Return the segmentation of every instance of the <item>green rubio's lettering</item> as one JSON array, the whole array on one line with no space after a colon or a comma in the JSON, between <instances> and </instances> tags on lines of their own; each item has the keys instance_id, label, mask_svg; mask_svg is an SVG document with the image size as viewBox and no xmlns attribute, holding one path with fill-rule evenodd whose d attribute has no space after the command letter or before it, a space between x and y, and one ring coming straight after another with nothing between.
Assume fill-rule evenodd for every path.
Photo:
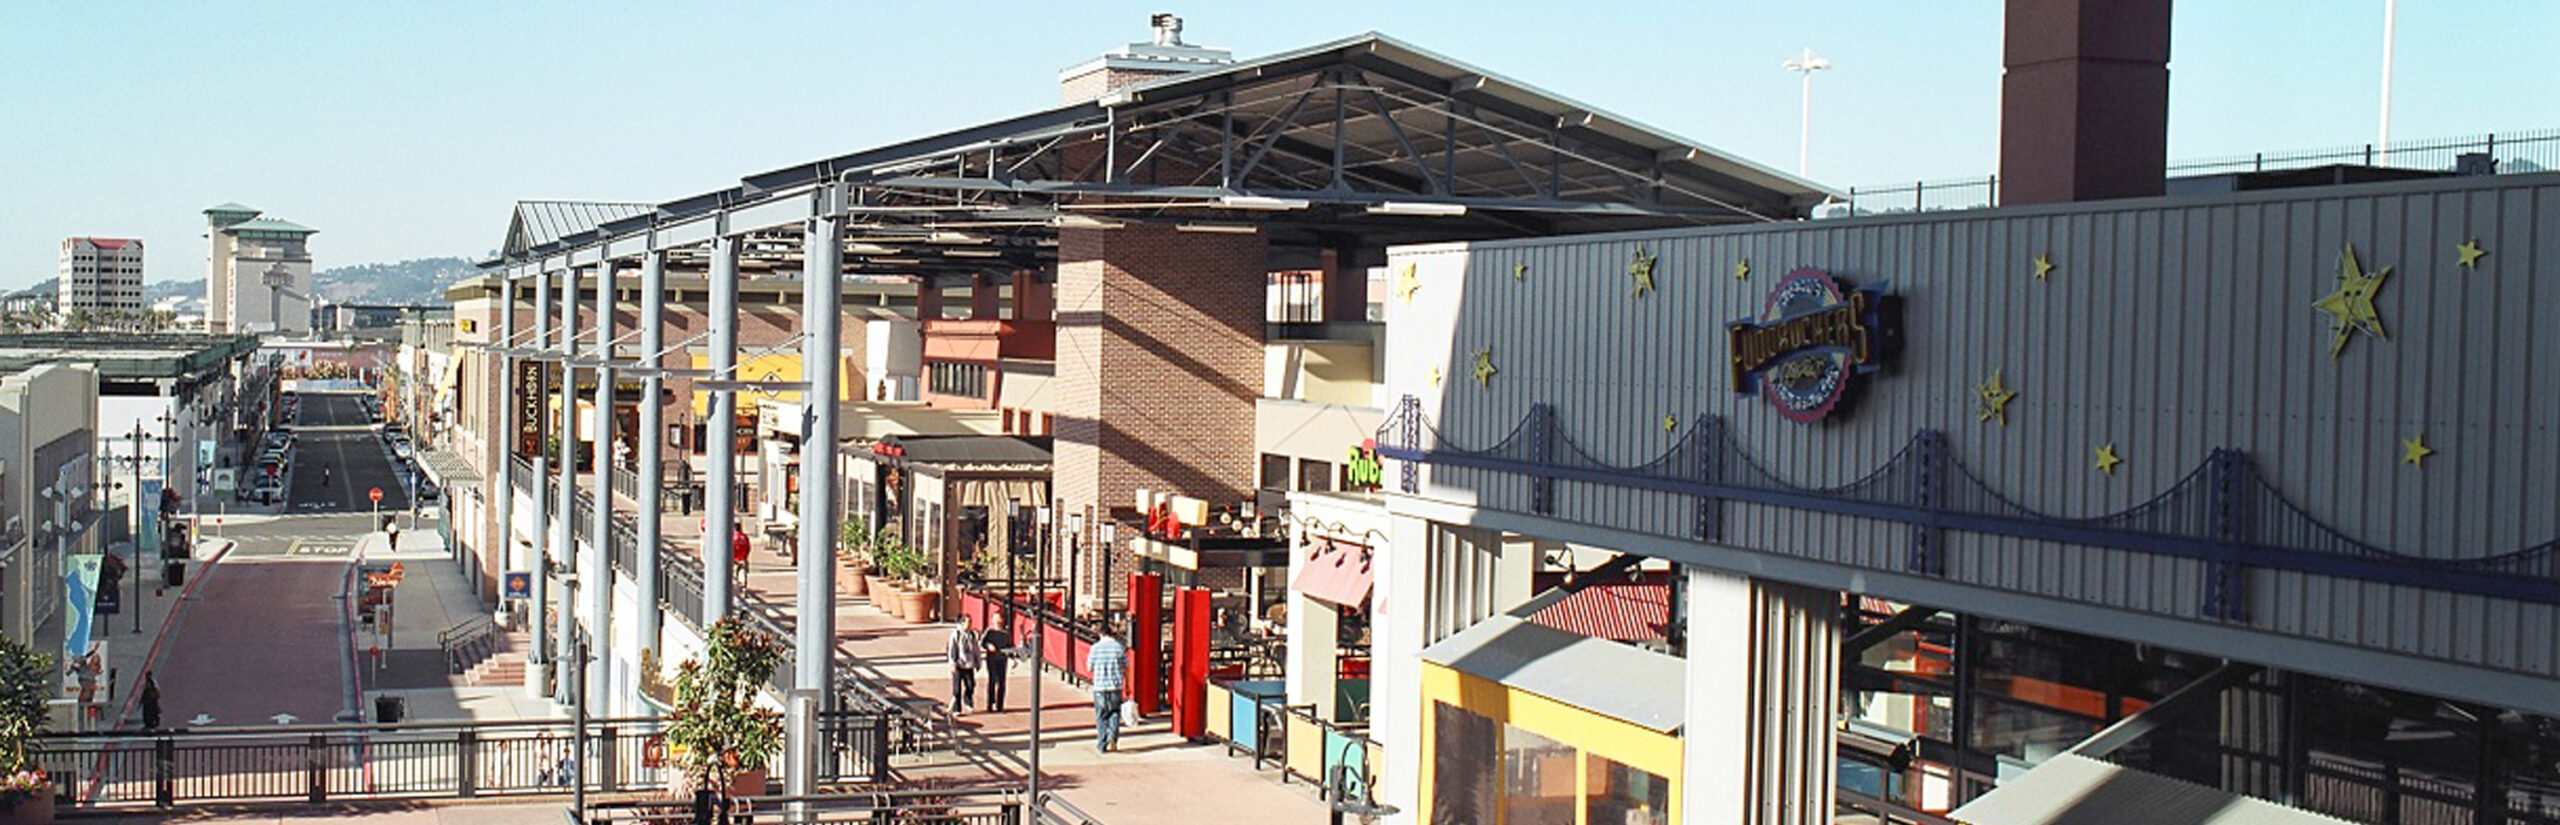
<instances>
[{"instance_id":1,"label":"green rubio's lettering","mask_svg":"<svg viewBox=\"0 0 2560 825\"><path fill-rule=\"evenodd\" d=\"M1727 329L1732 386L1736 393L1762 395L1785 418L1803 423L1816 423L1845 408L1854 398L1861 376L1885 367L1900 349L1900 298L1875 290L1859 290L1819 270L1804 268L1790 273L1773 287L1760 315L1728 322Z\"/></svg>"}]
</instances>

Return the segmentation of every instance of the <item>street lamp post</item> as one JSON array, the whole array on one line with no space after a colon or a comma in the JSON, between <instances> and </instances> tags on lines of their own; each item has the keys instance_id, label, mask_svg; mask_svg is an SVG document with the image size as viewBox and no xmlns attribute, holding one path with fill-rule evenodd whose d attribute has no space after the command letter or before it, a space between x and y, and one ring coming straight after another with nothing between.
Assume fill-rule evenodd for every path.
<instances>
[{"instance_id":1,"label":"street lamp post","mask_svg":"<svg viewBox=\"0 0 2560 825\"><path fill-rule=\"evenodd\" d=\"M1814 54L1807 45L1799 57L1787 59L1782 65L1785 70L1799 72L1802 76L1802 100L1800 110L1800 147L1798 173L1800 177L1808 175L1810 119L1811 80L1814 72L1831 68L1831 62Z\"/></svg>"}]
</instances>

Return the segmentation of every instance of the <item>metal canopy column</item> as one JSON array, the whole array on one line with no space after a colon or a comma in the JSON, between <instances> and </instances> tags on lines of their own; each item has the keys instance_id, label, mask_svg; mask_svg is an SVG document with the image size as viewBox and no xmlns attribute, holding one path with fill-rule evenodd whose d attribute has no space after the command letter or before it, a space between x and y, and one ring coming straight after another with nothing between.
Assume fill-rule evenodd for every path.
<instances>
[{"instance_id":1,"label":"metal canopy column","mask_svg":"<svg viewBox=\"0 0 2560 825\"><path fill-rule=\"evenodd\" d=\"M577 355L579 274L574 266L562 270L560 384L556 398L560 406L556 436L559 447L557 461L560 469L556 492L558 514L553 533L553 551L564 574L555 630L555 661L563 661L576 653L575 588L577 557L574 516L578 402L573 362ZM555 680L553 699L565 702L574 691L565 679ZM563 676L576 672L564 669Z\"/></svg>"},{"instance_id":2,"label":"metal canopy column","mask_svg":"<svg viewBox=\"0 0 2560 825\"><path fill-rule=\"evenodd\" d=\"M614 646L611 613L613 575L610 558L613 499L612 495L613 373L610 364L613 354L614 261L606 258L597 266L595 337L596 356L592 456L594 475L591 486L594 503L589 547L582 556L583 590L593 666L582 665L588 701L603 703L615 696L609 681L614 668L604 665L612 660ZM589 716L602 715L596 708L589 708Z\"/></svg>"},{"instance_id":3,"label":"metal canopy column","mask_svg":"<svg viewBox=\"0 0 2560 825\"><path fill-rule=\"evenodd\" d=\"M512 468L522 424L513 420L516 405L508 403L501 406L508 423L495 428L504 431L495 438L499 456L494 469L499 483L489 486L496 490L493 503L497 528L497 563L504 574L531 569L514 536L514 478ZM514 359L504 351L515 346L517 290L514 272L512 268L501 274L496 344L484 351L495 358L498 387L513 388L517 375ZM506 608L502 576L501 606ZM499 395L504 398L512 394L502 390Z\"/></svg>"},{"instance_id":4,"label":"metal canopy column","mask_svg":"<svg viewBox=\"0 0 2560 825\"><path fill-rule=\"evenodd\" d=\"M833 682L835 473L837 446L842 238L845 219L834 190L822 188L816 197L817 214L803 237L804 290L802 373L809 385L803 397L803 429L800 447L795 685L800 689L786 751L795 763L786 767L787 792L795 796L815 793L820 738L817 711L825 710Z\"/></svg>"},{"instance_id":5,"label":"metal canopy column","mask_svg":"<svg viewBox=\"0 0 2560 825\"><path fill-rule=\"evenodd\" d=\"M711 391L711 408L705 422L707 449L706 517L701 547L704 628L729 616L732 599L731 533L735 527L735 391L730 389L715 389ZM738 239L728 234L724 217L712 243L708 275L709 287L710 373L713 381L734 382L737 357Z\"/></svg>"},{"instance_id":6,"label":"metal canopy column","mask_svg":"<svg viewBox=\"0 0 2560 825\"><path fill-rule=\"evenodd\" d=\"M531 630L531 655L528 659L526 685L528 695L545 696L552 659L548 606L550 576L547 550L541 537L547 532L550 518L546 484L549 462L548 452L537 441L531 449L532 478L528 480L528 495L534 518L526 567L532 574L527 620ZM553 298L549 271L535 274L537 286L534 350L545 350L550 346ZM539 382L525 391L539 392ZM539 427L541 421L522 422Z\"/></svg>"},{"instance_id":7,"label":"metal canopy column","mask_svg":"<svg viewBox=\"0 0 2560 825\"><path fill-rule=\"evenodd\" d=\"M637 591L636 606L637 655L645 673L656 666L662 628L663 610L659 604L658 576L663 484L662 447L666 439L663 424L663 377L655 370L663 368L663 304L665 251L655 249L645 255L640 276L639 317L640 330L639 347L644 374L639 411L638 437L635 450L639 483L636 491L639 507L635 532L636 544L633 574ZM655 716L646 703L635 703L635 707ZM635 680L631 692L637 697L639 680Z\"/></svg>"}]
</instances>

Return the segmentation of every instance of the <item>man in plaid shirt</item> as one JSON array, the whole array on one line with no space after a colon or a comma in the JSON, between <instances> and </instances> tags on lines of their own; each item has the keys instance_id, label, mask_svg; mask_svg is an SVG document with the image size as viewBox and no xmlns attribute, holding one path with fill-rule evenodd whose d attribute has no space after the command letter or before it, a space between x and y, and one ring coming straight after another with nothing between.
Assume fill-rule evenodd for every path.
<instances>
[{"instance_id":1,"label":"man in plaid shirt","mask_svg":"<svg viewBox=\"0 0 2560 825\"><path fill-rule=\"evenodd\" d=\"M1119 729L1127 650L1106 625L1100 637L1089 650L1088 663L1092 676L1091 686L1097 729L1097 751L1108 752L1115 749Z\"/></svg>"}]
</instances>

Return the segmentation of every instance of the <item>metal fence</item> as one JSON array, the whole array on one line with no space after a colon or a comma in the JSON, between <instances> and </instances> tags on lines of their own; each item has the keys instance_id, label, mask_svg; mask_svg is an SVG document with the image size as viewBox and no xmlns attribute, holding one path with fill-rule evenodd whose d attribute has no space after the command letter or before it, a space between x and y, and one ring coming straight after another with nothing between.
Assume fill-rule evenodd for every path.
<instances>
[{"instance_id":1,"label":"metal fence","mask_svg":"<svg viewBox=\"0 0 2560 825\"><path fill-rule=\"evenodd\" d=\"M2464 155L2481 155L2493 162L2482 173L2521 173L2560 169L2560 128L2456 137L2410 140L2384 145L2371 144L2194 159L2168 163L2167 176L2178 177L2309 168L2341 164L2445 172L2458 171ZM1997 175L1849 188L1846 209L1849 215L1889 214L1982 208L1998 203Z\"/></svg>"},{"instance_id":2,"label":"metal fence","mask_svg":"<svg viewBox=\"0 0 2560 825\"><path fill-rule=\"evenodd\" d=\"M329 801L448 798L567 793L582 781L591 792L612 792L662 787L669 778L649 759L658 719L631 718L589 721L587 751L594 765L582 768L572 722L548 721L280 727L123 734L46 735L34 741L30 750L69 803L86 809L216 802ZM837 711L822 716L819 729L827 757L820 766L819 784L876 786L889 780L887 716Z\"/></svg>"}]
</instances>

